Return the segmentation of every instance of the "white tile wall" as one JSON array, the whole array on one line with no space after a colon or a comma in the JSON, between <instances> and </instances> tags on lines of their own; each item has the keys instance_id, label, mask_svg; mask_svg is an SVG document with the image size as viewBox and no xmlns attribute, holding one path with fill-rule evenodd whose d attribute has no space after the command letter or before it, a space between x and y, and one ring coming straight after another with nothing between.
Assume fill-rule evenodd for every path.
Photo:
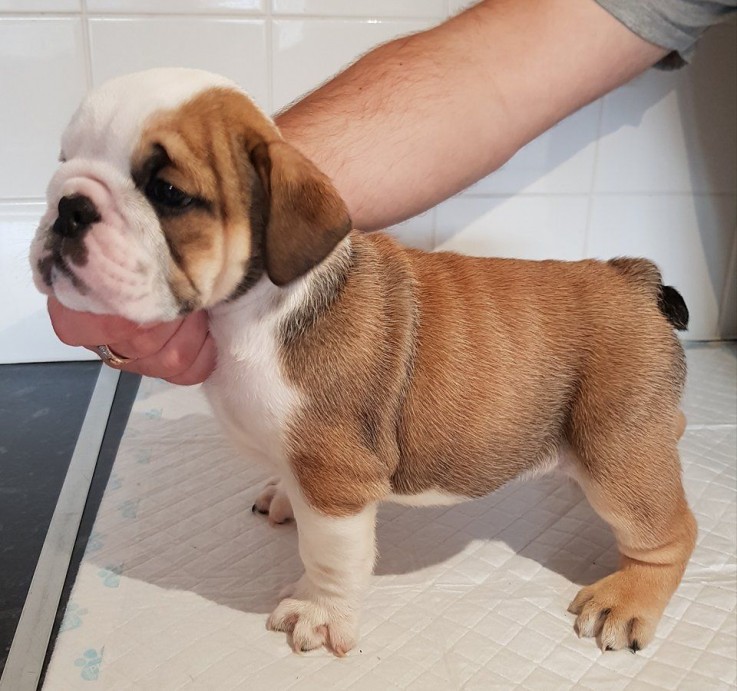
<instances>
[{"instance_id":1,"label":"white tile wall","mask_svg":"<svg viewBox=\"0 0 737 691\"><path fill-rule=\"evenodd\" d=\"M498 256L531 259L551 259L574 260L583 257L588 209L588 196L566 195L554 196L550 195L532 196L512 196L475 198L456 197L437 206L436 248L478 256Z\"/></svg>"},{"instance_id":2,"label":"white tile wall","mask_svg":"<svg viewBox=\"0 0 737 691\"><path fill-rule=\"evenodd\" d=\"M274 19L272 45L274 110L279 110L298 97L321 83L374 46L401 35L415 32L430 26L433 22L429 20L386 20L354 21L346 19Z\"/></svg>"},{"instance_id":3,"label":"white tile wall","mask_svg":"<svg viewBox=\"0 0 737 691\"><path fill-rule=\"evenodd\" d=\"M653 71L584 109L525 147L499 171L434 209L391 230L401 241L425 249L453 249L471 254L574 259L589 255L647 254L660 263L668 280L683 289L692 311L690 338L737 337L737 201L737 24L713 29L703 40L693 66L672 74ZM87 87L116 74L157 65L197 66L224 73L248 89L263 106L274 111L315 86L372 47L396 36L423 29L474 3L469 0L116 0L0 0L0 266L0 293L13 296L0 305L0 359L69 358L71 353L52 338L40 299L35 296L25 262L26 247L40 212L44 189L56 161L59 134Z\"/></svg>"},{"instance_id":4,"label":"white tile wall","mask_svg":"<svg viewBox=\"0 0 737 691\"><path fill-rule=\"evenodd\" d=\"M721 320L719 330L720 336L727 339L737 339L737 226L734 235L734 241L731 256L729 272L721 307Z\"/></svg>"},{"instance_id":5,"label":"white tile wall","mask_svg":"<svg viewBox=\"0 0 737 691\"><path fill-rule=\"evenodd\" d=\"M350 0L273 0L273 14L315 15L379 17L419 17L440 19L446 16L446 0L373 0L369 2Z\"/></svg>"},{"instance_id":6,"label":"white tile wall","mask_svg":"<svg viewBox=\"0 0 737 691\"><path fill-rule=\"evenodd\" d=\"M476 4L480 0L449 0L449 10L451 15L455 15L469 7Z\"/></svg>"},{"instance_id":7,"label":"white tile wall","mask_svg":"<svg viewBox=\"0 0 737 691\"><path fill-rule=\"evenodd\" d=\"M166 14L170 13L183 14L235 14L243 12L248 13L262 13L266 11L267 0L157 0L153 2L149 0L86 0L87 12L101 14L109 13L116 14L128 14L132 13L153 14Z\"/></svg>"},{"instance_id":8,"label":"white tile wall","mask_svg":"<svg viewBox=\"0 0 737 691\"><path fill-rule=\"evenodd\" d=\"M396 239L408 246L427 251L433 250L435 246L435 241L434 232L437 209L431 209L431 210L400 223L390 228L388 232Z\"/></svg>"},{"instance_id":9,"label":"white tile wall","mask_svg":"<svg viewBox=\"0 0 737 691\"><path fill-rule=\"evenodd\" d=\"M46 299L33 287L28 256L28 248L45 205L38 203L0 203L0 275L2 279L2 306L0 310L0 362L30 362L46 360L65 360L88 359L92 356L87 350L67 347L56 338L46 315Z\"/></svg>"},{"instance_id":10,"label":"white tile wall","mask_svg":"<svg viewBox=\"0 0 737 691\"><path fill-rule=\"evenodd\" d=\"M77 12L81 11L81 0L0 0L0 12L13 12L24 13L47 12L63 13L64 12Z\"/></svg>"},{"instance_id":11,"label":"white tile wall","mask_svg":"<svg viewBox=\"0 0 737 691\"><path fill-rule=\"evenodd\" d=\"M47 182L57 162L59 151L59 134L77 106L86 89L82 24L79 18L6 18L0 20L0 153L0 198L37 198L44 195Z\"/></svg>"},{"instance_id":12,"label":"white tile wall","mask_svg":"<svg viewBox=\"0 0 737 691\"><path fill-rule=\"evenodd\" d=\"M97 85L111 77L156 66L198 67L222 74L241 84L260 104L268 101L267 71L264 57L266 50L266 26L264 20L179 17L153 18L93 18L89 20L89 33L93 83ZM132 45L137 46L135 51L128 49Z\"/></svg>"}]
</instances>

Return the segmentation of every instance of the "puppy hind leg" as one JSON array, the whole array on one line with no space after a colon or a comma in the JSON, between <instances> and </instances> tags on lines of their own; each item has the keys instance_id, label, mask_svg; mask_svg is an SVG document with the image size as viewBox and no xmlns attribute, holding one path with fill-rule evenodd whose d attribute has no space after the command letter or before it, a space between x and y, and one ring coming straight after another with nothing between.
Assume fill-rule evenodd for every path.
<instances>
[{"instance_id":1,"label":"puppy hind leg","mask_svg":"<svg viewBox=\"0 0 737 691\"><path fill-rule=\"evenodd\" d=\"M679 584L694 546L696 537L696 523L685 499L680 476L680 466L677 451L671 441L671 448L645 449L646 454L659 452L657 457L643 456L643 448L619 449L614 459L599 458L593 473L581 462L576 477L593 508L613 528L620 554L620 566L618 571L581 590L569 606L569 611L577 616L575 627L580 636L597 637L602 650L615 650L627 647L634 652L644 647L652 640L657 625L668 602Z\"/></svg>"}]
</instances>

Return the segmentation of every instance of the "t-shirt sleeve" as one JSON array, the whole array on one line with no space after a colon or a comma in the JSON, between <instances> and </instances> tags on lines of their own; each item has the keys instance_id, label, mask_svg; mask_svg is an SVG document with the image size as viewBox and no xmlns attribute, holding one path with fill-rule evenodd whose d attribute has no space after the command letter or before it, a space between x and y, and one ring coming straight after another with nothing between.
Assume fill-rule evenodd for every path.
<instances>
[{"instance_id":1,"label":"t-shirt sleeve","mask_svg":"<svg viewBox=\"0 0 737 691\"><path fill-rule=\"evenodd\" d=\"M691 60L698 40L707 28L727 18L737 11L737 0L596 0L602 7L636 34L649 42L667 49L672 52L656 66L667 69L682 66Z\"/></svg>"}]
</instances>

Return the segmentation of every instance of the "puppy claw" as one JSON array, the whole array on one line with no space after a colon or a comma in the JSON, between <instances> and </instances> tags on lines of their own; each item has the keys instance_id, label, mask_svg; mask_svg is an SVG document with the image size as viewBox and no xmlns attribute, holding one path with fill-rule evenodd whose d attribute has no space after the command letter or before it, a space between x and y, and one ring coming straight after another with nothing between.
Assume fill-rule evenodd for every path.
<instances>
[{"instance_id":1,"label":"puppy claw","mask_svg":"<svg viewBox=\"0 0 737 691\"><path fill-rule=\"evenodd\" d=\"M266 626L268 630L291 634L298 620L298 615L295 614L281 618L277 617L276 618L273 612L268 619Z\"/></svg>"},{"instance_id":2,"label":"puppy claw","mask_svg":"<svg viewBox=\"0 0 737 691\"><path fill-rule=\"evenodd\" d=\"M587 588L583 588L579 592L574 599L569 605L567 611L572 614L579 615L586 603L590 600L592 596L587 592Z\"/></svg>"}]
</instances>

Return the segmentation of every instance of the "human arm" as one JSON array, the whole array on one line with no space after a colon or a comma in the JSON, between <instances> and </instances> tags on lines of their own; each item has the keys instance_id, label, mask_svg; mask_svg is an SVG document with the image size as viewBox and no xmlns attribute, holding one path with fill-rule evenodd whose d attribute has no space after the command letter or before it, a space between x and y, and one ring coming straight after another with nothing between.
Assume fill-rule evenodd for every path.
<instances>
[{"instance_id":1,"label":"human arm","mask_svg":"<svg viewBox=\"0 0 737 691\"><path fill-rule=\"evenodd\" d=\"M368 231L385 227L424 211L498 168L525 144L577 109L633 78L663 57L669 51L642 40L592 0L486 0L438 27L381 45L276 118L284 137L299 148L331 177L349 207L355 227Z\"/></svg>"}]
</instances>

